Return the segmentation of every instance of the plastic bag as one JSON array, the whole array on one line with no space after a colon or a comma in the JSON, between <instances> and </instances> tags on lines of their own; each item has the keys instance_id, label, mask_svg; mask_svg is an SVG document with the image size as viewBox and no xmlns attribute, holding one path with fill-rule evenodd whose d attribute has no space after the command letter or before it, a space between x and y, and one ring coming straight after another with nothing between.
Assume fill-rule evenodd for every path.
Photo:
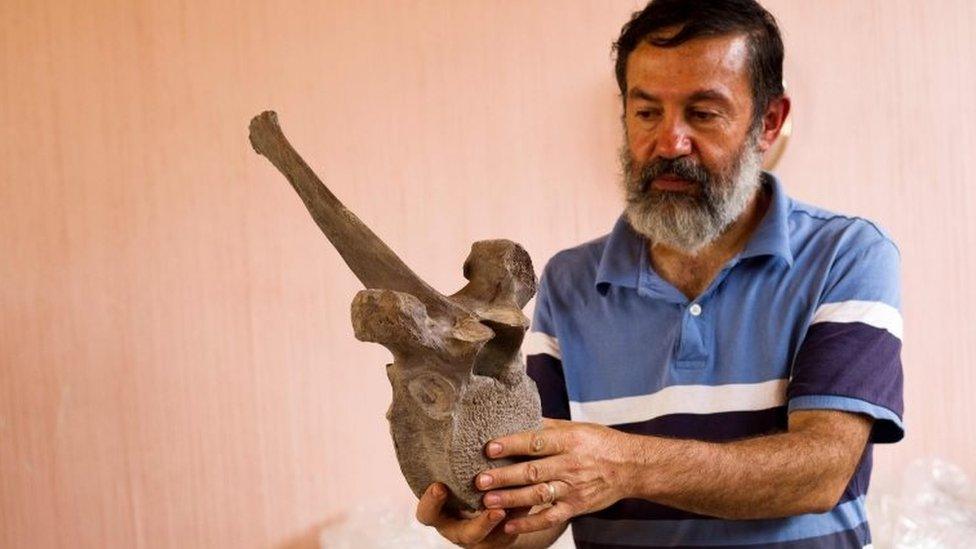
<instances>
[{"instance_id":1,"label":"plastic bag","mask_svg":"<svg viewBox=\"0 0 976 549\"><path fill-rule=\"evenodd\" d=\"M950 463L938 459L914 461L906 470L899 489L893 493L876 496L872 494L867 497L874 548L879 549L968 549L976 546L976 489L960 468Z\"/></svg>"}]
</instances>

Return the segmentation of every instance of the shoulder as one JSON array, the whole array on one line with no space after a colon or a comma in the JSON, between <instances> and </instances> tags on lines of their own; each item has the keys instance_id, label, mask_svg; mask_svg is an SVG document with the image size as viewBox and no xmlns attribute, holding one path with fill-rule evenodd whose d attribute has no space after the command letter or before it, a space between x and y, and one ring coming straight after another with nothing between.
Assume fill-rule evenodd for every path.
<instances>
[{"instance_id":1,"label":"shoulder","mask_svg":"<svg viewBox=\"0 0 976 549\"><path fill-rule=\"evenodd\" d=\"M588 293L595 285L598 268L610 235L609 233L575 246L561 250L552 256L545 264L540 278L539 293L544 294L552 301L564 301L578 298L582 295Z\"/></svg>"},{"instance_id":2,"label":"shoulder","mask_svg":"<svg viewBox=\"0 0 976 549\"><path fill-rule=\"evenodd\" d=\"M595 274L610 234L606 234L602 236L570 248L559 251L548 260L543 269L543 277L553 283L580 282L585 279L595 280Z\"/></svg>"},{"instance_id":3,"label":"shoulder","mask_svg":"<svg viewBox=\"0 0 976 549\"><path fill-rule=\"evenodd\" d=\"M835 257L862 253L871 248L883 249L896 255L900 254L897 245L889 232L876 222L860 216L850 215L835 212L816 206L793 200L789 222L791 232L800 245L814 245L822 249L832 249L835 253Z\"/></svg>"},{"instance_id":4,"label":"shoulder","mask_svg":"<svg viewBox=\"0 0 976 549\"><path fill-rule=\"evenodd\" d=\"M821 300L825 302L852 300L884 302L894 307L900 306L900 252L891 235L879 224L863 217L837 213L818 207L794 201L790 219L790 227L801 255L809 259L807 265L826 272Z\"/></svg>"}]
</instances>

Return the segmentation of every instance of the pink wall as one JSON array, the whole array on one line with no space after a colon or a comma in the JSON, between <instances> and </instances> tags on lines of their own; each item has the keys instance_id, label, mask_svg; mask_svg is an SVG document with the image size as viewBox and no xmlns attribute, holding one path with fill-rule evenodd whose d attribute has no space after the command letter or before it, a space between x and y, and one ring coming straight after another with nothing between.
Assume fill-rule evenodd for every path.
<instances>
[{"instance_id":1,"label":"pink wall","mask_svg":"<svg viewBox=\"0 0 976 549\"><path fill-rule=\"evenodd\" d=\"M247 145L246 122L262 109L275 108L292 142L339 195L433 285L450 292L461 285L460 267L472 240L505 236L526 244L539 267L554 251L608 231L620 207L615 158L620 128L608 45L637 1L515 1L141 2L5 0L0 6L0 499L0 547L304 547L313 545L316 530L350 504L410 500L397 468L383 415L390 399L385 350L353 339L347 306L358 287L283 178ZM876 452L880 486L915 456L944 456L976 474L976 442L969 404L976 387L976 296L973 292L976 196L971 179L976 169L976 4L968 0L770 0L767 5L780 19L788 49L787 79L794 99L796 133L779 170L794 197L879 220L900 242L904 260L908 440Z\"/></svg>"}]
</instances>

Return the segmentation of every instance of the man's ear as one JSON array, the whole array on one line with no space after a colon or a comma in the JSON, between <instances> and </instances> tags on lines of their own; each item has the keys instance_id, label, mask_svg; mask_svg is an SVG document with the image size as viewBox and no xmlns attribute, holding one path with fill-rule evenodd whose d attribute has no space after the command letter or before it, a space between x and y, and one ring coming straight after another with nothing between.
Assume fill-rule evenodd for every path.
<instances>
[{"instance_id":1,"label":"man's ear","mask_svg":"<svg viewBox=\"0 0 976 549\"><path fill-rule=\"evenodd\" d=\"M759 147L762 152L766 152L775 142L782 130L791 108L791 101L788 96L784 95L771 101L763 116L762 123L763 127L759 137Z\"/></svg>"}]
</instances>

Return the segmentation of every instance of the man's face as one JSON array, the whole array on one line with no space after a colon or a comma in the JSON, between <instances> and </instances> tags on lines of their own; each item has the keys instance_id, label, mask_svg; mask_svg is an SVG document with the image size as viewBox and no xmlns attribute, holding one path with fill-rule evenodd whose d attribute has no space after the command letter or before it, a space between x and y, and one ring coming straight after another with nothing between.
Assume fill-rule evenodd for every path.
<instances>
[{"instance_id":1,"label":"man's face","mask_svg":"<svg viewBox=\"0 0 976 549\"><path fill-rule=\"evenodd\" d=\"M661 49L643 41L628 57L625 116L626 144L622 151L628 218L636 230L656 242L694 254L719 235L744 211L759 184L763 144L759 140L761 127L752 128L752 93L748 64L749 58L746 36L739 35L696 38L676 47Z\"/></svg>"}]
</instances>

